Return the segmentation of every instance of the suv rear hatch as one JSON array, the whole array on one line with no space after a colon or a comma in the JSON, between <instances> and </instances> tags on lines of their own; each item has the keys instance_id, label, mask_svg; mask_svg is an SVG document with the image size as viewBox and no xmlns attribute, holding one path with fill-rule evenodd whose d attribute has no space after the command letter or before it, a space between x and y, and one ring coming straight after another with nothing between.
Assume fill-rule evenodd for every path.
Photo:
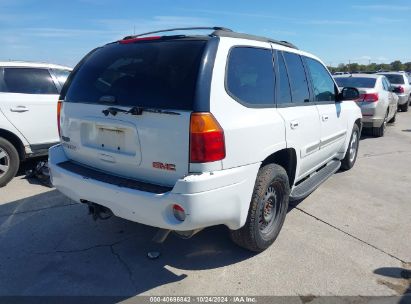
<instances>
[{"instance_id":1,"label":"suv rear hatch","mask_svg":"<svg viewBox=\"0 0 411 304\"><path fill-rule=\"evenodd\" d=\"M189 168L189 138L190 116L195 107L195 98L200 70L204 61L207 38L183 39L137 39L125 40L110 44L96 50L85 58L75 70L61 96L63 103L60 120L62 142L67 157L73 161L92 168L115 175L166 186L173 186L177 179L187 176Z\"/></svg>"}]
</instances>

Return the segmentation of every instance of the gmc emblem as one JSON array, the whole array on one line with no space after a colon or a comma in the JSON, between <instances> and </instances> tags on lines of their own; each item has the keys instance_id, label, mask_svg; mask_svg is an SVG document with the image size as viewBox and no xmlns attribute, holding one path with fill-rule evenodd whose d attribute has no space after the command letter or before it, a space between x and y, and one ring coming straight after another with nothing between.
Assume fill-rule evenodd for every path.
<instances>
[{"instance_id":1,"label":"gmc emblem","mask_svg":"<svg viewBox=\"0 0 411 304\"><path fill-rule=\"evenodd\" d=\"M152 164L153 168L158 169L172 171L176 171L176 167L175 164L167 164L160 162L153 162Z\"/></svg>"}]
</instances>

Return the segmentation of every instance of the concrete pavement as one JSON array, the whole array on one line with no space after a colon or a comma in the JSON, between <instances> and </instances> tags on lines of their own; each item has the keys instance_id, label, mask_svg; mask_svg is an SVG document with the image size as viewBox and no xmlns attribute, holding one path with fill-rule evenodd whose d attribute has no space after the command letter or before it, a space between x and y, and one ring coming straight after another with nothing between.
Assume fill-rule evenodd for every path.
<instances>
[{"instance_id":1,"label":"concrete pavement","mask_svg":"<svg viewBox=\"0 0 411 304\"><path fill-rule=\"evenodd\" d=\"M153 248L149 241L155 232L153 228L116 218L94 222L87 214L86 208L65 198L55 190L47 188L18 176L6 187L0 189L0 295L110 295L128 299L139 294L152 295L400 295L411 290L407 269L411 269L411 201L409 191L411 184L411 112L398 114L396 123L388 128L384 138L363 138L360 143L360 151L356 166L350 171L336 174L302 202L291 206L283 229L274 245L261 254L252 254L233 245L230 241L225 227L215 227L204 230L188 241L171 236L161 248L162 256L156 261L147 260L146 252Z\"/></svg>"}]
</instances>

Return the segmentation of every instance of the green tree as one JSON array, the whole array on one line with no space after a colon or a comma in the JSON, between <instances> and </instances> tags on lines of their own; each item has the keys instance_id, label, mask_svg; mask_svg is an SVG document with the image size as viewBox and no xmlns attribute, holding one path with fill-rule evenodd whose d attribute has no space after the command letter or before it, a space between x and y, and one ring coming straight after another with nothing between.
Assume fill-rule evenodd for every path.
<instances>
[{"instance_id":1,"label":"green tree","mask_svg":"<svg viewBox=\"0 0 411 304\"><path fill-rule=\"evenodd\" d=\"M397 60L395 61L390 64L392 68L392 70L397 71L403 70L404 68L403 63L402 65L401 61Z\"/></svg>"},{"instance_id":2,"label":"green tree","mask_svg":"<svg viewBox=\"0 0 411 304\"><path fill-rule=\"evenodd\" d=\"M352 63L350 64L349 65L349 71L352 72L359 71L359 64L357 63Z\"/></svg>"}]
</instances>

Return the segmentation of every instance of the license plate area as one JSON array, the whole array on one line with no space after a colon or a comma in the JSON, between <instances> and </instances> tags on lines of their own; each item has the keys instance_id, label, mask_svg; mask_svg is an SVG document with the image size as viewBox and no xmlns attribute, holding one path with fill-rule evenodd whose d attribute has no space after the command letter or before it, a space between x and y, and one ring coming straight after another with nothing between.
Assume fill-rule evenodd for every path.
<instances>
[{"instance_id":1,"label":"license plate area","mask_svg":"<svg viewBox=\"0 0 411 304\"><path fill-rule=\"evenodd\" d=\"M110 124L83 122L81 128L81 142L83 147L98 150L98 152L108 152L111 154L118 154L126 156L137 156L140 152L138 135L135 127L122 125L116 126L114 123Z\"/></svg>"},{"instance_id":2,"label":"license plate area","mask_svg":"<svg viewBox=\"0 0 411 304\"><path fill-rule=\"evenodd\" d=\"M125 149L125 132L122 130L114 129L110 129L103 127L97 127L97 145L102 148L101 149L101 150L119 153L124 153Z\"/></svg>"}]
</instances>

